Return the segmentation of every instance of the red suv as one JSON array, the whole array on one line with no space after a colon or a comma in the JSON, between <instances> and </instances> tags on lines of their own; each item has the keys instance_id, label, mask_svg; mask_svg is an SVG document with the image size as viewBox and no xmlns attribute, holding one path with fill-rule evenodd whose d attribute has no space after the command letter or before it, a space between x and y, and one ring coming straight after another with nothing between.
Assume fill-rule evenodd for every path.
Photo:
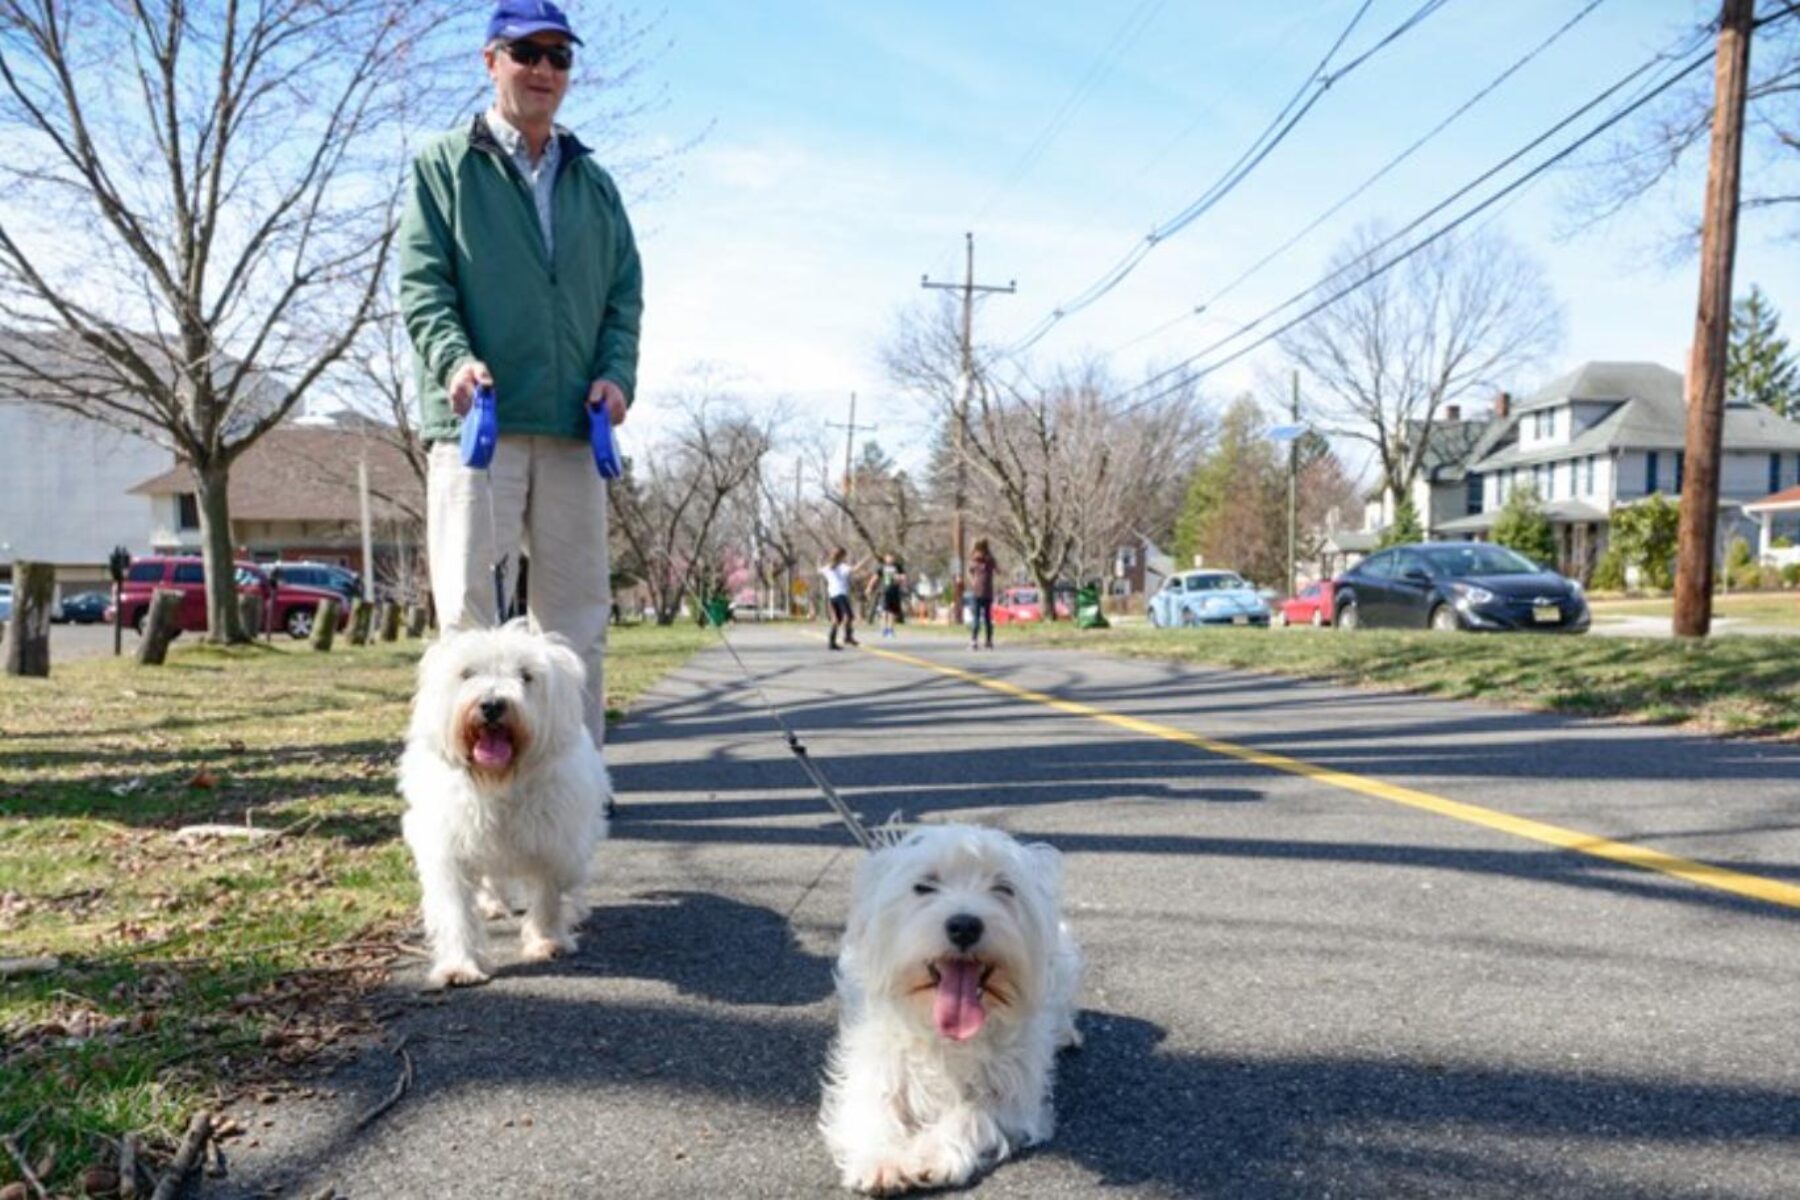
<instances>
[{"instance_id":1,"label":"red suv","mask_svg":"<svg viewBox=\"0 0 1800 1200\"><path fill-rule=\"evenodd\" d=\"M177 621L181 630L204 631L207 627L204 563L199 557L152 557L135 559L129 567L121 589L119 607L124 622L141 635L154 591L162 588L183 593ZM257 564L235 562L237 591L240 595L256 593L264 596L264 615L267 630L283 629L295 639L310 637L319 601L331 598L340 602L338 625L342 630L349 617L341 595L329 589L295 584L275 584ZM115 617L109 606L106 619L110 623Z\"/></svg>"}]
</instances>

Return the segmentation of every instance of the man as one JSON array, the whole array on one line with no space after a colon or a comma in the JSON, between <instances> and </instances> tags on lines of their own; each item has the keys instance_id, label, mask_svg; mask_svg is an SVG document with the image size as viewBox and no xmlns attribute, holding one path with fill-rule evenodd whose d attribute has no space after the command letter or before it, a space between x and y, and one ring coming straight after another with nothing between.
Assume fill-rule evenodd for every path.
<instances>
[{"instance_id":1,"label":"man","mask_svg":"<svg viewBox=\"0 0 1800 1200\"><path fill-rule=\"evenodd\" d=\"M440 626L448 631L494 623L493 566L503 559L515 579L523 545L531 560L528 613L535 627L567 637L590 672L584 720L597 746L604 741L603 660L610 603L606 492L589 448L589 419L621 423L634 396L643 282L634 238L616 187L575 135L554 124L579 40L561 9L546 0L501 0L490 19L483 55L494 89L493 105L466 128L432 138L416 157L400 240L400 302L417 361L423 437L429 445L427 534L432 589ZM462 466L458 434L479 384L493 386L500 435L489 469Z\"/></svg>"}]
</instances>

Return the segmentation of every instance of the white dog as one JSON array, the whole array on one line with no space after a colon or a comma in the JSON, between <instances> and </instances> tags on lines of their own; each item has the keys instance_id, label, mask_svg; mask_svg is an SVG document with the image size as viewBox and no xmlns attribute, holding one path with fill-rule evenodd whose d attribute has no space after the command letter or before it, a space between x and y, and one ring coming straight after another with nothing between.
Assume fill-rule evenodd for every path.
<instances>
[{"instance_id":1,"label":"white dog","mask_svg":"<svg viewBox=\"0 0 1800 1200\"><path fill-rule=\"evenodd\" d=\"M849 921L837 965L841 1025L830 1063L820 1125L847 1188L880 1194L966 1183L976 1171L1051 1136L1054 1121L1051 1097L1055 1052L1080 1040L1072 1019L1082 966L1079 952L1061 917L1061 860L1049 845L1023 845L999 831L962 825L920 828L863 860L854 880Z\"/></svg>"},{"instance_id":2,"label":"white dog","mask_svg":"<svg viewBox=\"0 0 1800 1200\"><path fill-rule=\"evenodd\" d=\"M435 644L422 658L407 745L400 764L400 789L408 805L402 827L420 877L424 923L433 955L427 988L478 984L487 980L480 915L504 912L500 899L516 886L523 894L522 956L541 961L576 949L573 928L586 913L583 895L595 846L607 832L604 810L611 788L602 759L583 723L584 666L561 639L532 633L521 620L497 629L457 633Z\"/></svg>"}]
</instances>

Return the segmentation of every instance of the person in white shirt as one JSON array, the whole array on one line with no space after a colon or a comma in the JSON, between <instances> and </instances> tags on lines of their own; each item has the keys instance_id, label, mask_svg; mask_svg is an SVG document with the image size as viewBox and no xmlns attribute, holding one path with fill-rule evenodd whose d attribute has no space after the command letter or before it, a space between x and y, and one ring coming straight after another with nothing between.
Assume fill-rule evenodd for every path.
<instances>
[{"instance_id":1,"label":"person in white shirt","mask_svg":"<svg viewBox=\"0 0 1800 1200\"><path fill-rule=\"evenodd\" d=\"M847 564L847 552L842 546L834 548L827 562L821 565L820 570L825 579L827 595L832 617L832 624L828 644L830 650L839 650L838 633L841 624L844 634L844 644L851 646L859 645L854 636L854 614L850 596L852 575L865 564L859 563L855 568Z\"/></svg>"}]
</instances>

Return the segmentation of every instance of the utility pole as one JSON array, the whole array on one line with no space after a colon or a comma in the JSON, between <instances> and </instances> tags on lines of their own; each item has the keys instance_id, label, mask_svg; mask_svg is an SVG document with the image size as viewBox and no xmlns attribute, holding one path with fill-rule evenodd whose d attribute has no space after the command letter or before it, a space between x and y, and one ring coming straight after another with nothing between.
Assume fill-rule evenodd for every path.
<instances>
[{"instance_id":1,"label":"utility pole","mask_svg":"<svg viewBox=\"0 0 1800 1200\"><path fill-rule=\"evenodd\" d=\"M1290 468L1288 486L1286 596L1291 597L1296 594L1297 497L1298 451L1300 437L1298 433L1289 444ZM1300 423L1300 393L1299 372L1296 368L1292 375L1290 421L1297 427Z\"/></svg>"},{"instance_id":2,"label":"utility pole","mask_svg":"<svg viewBox=\"0 0 1800 1200\"><path fill-rule=\"evenodd\" d=\"M1741 158L1751 33L1754 25L1754 0L1723 0L1716 53L1715 96L1701 248L1701 279L1697 317L1686 381L1685 487L1679 499L1680 519L1673 632L1680 637L1705 637L1711 621L1725 373L1739 197Z\"/></svg>"},{"instance_id":3,"label":"utility pole","mask_svg":"<svg viewBox=\"0 0 1800 1200\"><path fill-rule=\"evenodd\" d=\"M856 424L856 395L853 391L850 396L849 418L847 423L827 422L829 428L841 428L846 430L846 448L844 478L844 491L847 501L853 492L853 475L852 462L855 434L859 431L874 431L879 427L873 424L864 426Z\"/></svg>"},{"instance_id":4,"label":"utility pole","mask_svg":"<svg viewBox=\"0 0 1800 1200\"><path fill-rule=\"evenodd\" d=\"M968 408L974 387L974 367L972 353L972 322L973 300L976 293L1016 293L1016 279L1004 286L975 284L973 273L973 233L965 233L966 253L965 278L962 284L931 281L928 275L921 277L921 288L962 291L963 297L961 340L962 376L955 412L955 434L951 573L953 621L960 622L965 571L965 541L964 512L966 500L966 441L968 422Z\"/></svg>"}]
</instances>

